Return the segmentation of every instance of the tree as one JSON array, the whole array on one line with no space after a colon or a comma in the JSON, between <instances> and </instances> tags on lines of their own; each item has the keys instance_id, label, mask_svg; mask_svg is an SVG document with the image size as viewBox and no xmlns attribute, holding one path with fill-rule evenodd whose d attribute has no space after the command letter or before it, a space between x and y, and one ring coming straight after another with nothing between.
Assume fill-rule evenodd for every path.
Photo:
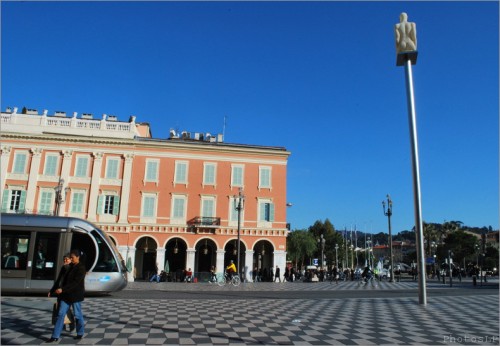
<instances>
[{"instance_id":1,"label":"tree","mask_svg":"<svg viewBox=\"0 0 500 346\"><path fill-rule=\"evenodd\" d=\"M287 238L287 253L289 260L295 263L295 267L299 269L299 261L301 268L304 264L304 259L313 255L317 248L316 240L313 235L309 232L305 230L297 230L290 232Z\"/></svg>"},{"instance_id":2,"label":"tree","mask_svg":"<svg viewBox=\"0 0 500 346\"><path fill-rule=\"evenodd\" d=\"M470 258L470 255L476 253L476 244L479 244L477 237L462 230L456 230L456 231L449 233L444 240L444 246L440 252L440 259L444 258L448 256L448 250L450 250L454 253L453 260L454 262L463 263L464 259Z\"/></svg>"}]
</instances>

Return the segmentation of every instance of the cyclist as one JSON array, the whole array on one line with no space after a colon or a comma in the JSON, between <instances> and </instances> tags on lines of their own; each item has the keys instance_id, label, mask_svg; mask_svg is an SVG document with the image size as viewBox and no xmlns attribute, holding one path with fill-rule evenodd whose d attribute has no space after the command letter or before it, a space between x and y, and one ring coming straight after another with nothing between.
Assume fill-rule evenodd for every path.
<instances>
[{"instance_id":1,"label":"cyclist","mask_svg":"<svg viewBox=\"0 0 500 346\"><path fill-rule=\"evenodd\" d=\"M229 265L226 267L226 271L231 279L236 272L236 267L233 260L231 260Z\"/></svg>"},{"instance_id":2,"label":"cyclist","mask_svg":"<svg viewBox=\"0 0 500 346\"><path fill-rule=\"evenodd\" d=\"M372 277L372 272L368 265L366 266L363 271L362 275L361 275L364 280L365 284L366 282L367 284Z\"/></svg>"}]
</instances>

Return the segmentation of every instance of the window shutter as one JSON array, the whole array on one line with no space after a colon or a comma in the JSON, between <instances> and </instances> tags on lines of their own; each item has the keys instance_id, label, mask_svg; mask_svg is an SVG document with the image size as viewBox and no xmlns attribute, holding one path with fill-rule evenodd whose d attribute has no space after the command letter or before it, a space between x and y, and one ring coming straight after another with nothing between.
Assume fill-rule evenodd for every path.
<instances>
[{"instance_id":1,"label":"window shutter","mask_svg":"<svg viewBox=\"0 0 500 346\"><path fill-rule=\"evenodd\" d=\"M270 222L274 222L275 212L275 208L273 203L270 203L269 206L269 220Z\"/></svg>"},{"instance_id":2,"label":"window shutter","mask_svg":"<svg viewBox=\"0 0 500 346\"><path fill-rule=\"evenodd\" d=\"M24 189L22 192L21 190L21 195L20 199L19 208L18 212L20 213L24 213L25 209L26 192Z\"/></svg>"},{"instance_id":3,"label":"window shutter","mask_svg":"<svg viewBox=\"0 0 500 346\"><path fill-rule=\"evenodd\" d=\"M113 209L113 215L117 215L119 214L119 210L120 198L119 196L115 196L114 198Z\"/></svg>"},{"instance_id":4,"label":"window shutter","mask_svg":"<svg viewBox=\"0 0 500 346\"><path fill-rule=\"evenodd\" d=\"M7 212L7 210L9 202L9 195L10 191L8 190L4 190L3 193L2 199L1 212Z\"/></svg>"},{"instance_id":5,"label":"window shutter","mask_svg":"<svg viewBox=\"0 0 500 346\"><path fill-rule=\"evenodd\" d=\"M103 200L105 197L106 196L102 195L98 197L97 210L97 214L99 215L103 214Z\"/></svg>"}]
</instances>

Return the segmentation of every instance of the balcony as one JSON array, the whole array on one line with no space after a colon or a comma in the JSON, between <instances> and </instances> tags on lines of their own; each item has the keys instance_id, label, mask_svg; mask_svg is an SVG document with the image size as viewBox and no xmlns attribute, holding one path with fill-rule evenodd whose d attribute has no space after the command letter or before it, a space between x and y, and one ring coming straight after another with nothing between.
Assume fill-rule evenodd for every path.
<instances>
[{"instance_id":1,"label":"balcony","mask_svg":"<svg viewBox=\"0 0 500 346\"><path fill-rule=\"evenodd\" d=\"M217 229L220 225L220 217L206 217L198 216L191 219L187 222L187 225L192 228L195 232L199 234L202 233L214 233L216 228Z\"/></svg>"}]
</instances>

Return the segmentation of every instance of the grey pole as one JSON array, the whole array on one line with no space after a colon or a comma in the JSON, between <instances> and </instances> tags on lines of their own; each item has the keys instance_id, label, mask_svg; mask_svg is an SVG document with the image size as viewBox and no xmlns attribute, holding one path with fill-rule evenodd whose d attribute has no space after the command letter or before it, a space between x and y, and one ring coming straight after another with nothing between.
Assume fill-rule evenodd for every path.
<instances>
[{"instance_id":1,"label":"grey pole","mask_svg":"<svg viewBox=\"0 0 500 346\"><path fill-rule=\"evenodd\" d=\"M240 267L240 247L241 241L240 237L241 223L241 212L243 208L243 203L244 197L242 194L242 190L240 187L238 197L238 201L235 208L238 212L237 229L237 268L238 276L242 277L241 276Z\"/></svg>"},{"instance_id":2,"label":"grey pole","mask_svg":"<svg viewBox=\"0 0 500 346\"><path fill-rule=\"evenodd\" d=\"M417 253L419 299L419 304L423 305L427 305L426 284L425 261L423 241L423 227L421 205L419 166L419 159L417 138L416 117L412 72L412 64L416 64L417 56L417 50L416 27L415 23L407 22L407 13L401 13L400 18L400 23L395 26L397 56L397 66L405 65L406 82L407 98L409 121L412 159L412 166L414 201L414 209Z\"/></svg>"}]
</instances>

